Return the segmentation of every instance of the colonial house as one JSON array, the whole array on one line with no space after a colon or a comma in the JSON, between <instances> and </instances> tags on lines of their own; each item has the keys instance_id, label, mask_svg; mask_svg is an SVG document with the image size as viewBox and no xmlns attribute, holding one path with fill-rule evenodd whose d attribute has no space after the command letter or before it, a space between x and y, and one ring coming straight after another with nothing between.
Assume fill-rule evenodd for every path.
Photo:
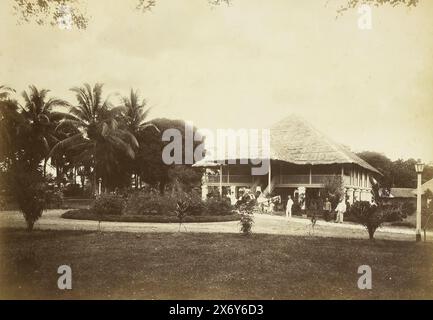
<instances>
[{"instance_id":1,"label":"colonial house","mask_svg":"<svg viewBox=\"0 0 433 320\"><path fill-rule=\"evenodd\" d=\"M236 159L236 163L225 161L230 159L210 159L206 157L193 166L206 168L202 181L202 197L205 198L208 193L212 191L237 199L242 191L247 188L254 192L258 190L265 194L279 195L284 200L290 195L297 199L302 199L304 204L310 199L319 197L329 179L340 179L346 192L346 199L350 204L357 200L371 201L372 181L381 173L345 147L333 141L317 130L303 119L297 116L291 116L273 125L270 129L270 154L269 169L265 175L251 175L251 164L241 164L240 157Z\"/></svg>"}]
</instances>

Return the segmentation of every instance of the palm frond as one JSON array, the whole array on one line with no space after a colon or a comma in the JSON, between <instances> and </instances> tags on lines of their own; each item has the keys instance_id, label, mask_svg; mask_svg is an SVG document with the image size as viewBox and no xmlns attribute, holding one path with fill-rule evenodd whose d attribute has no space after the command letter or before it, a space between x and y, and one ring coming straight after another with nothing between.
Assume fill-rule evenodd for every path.
<instances>
[{"instance_id":1,"label":"palm frond","mask_svg":"<svg viewBox=\"0 0 433 320\"><path fill-rule=\"evenodd\" d=\"M86 139L83 138L81 133L79 133L58 142L51 150L48 156L48 158L52 156L58 152L58 151L63 149L67 149L72 146L76 144L77 143L82 142Z\"/></svg>"}]
</instances>

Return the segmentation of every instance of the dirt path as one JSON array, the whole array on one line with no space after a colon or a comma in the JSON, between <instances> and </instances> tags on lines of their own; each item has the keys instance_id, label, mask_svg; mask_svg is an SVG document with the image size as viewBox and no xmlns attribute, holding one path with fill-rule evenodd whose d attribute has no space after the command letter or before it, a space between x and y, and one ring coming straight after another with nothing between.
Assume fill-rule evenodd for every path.
<instances>
[{"instance_id":1,"label":"dirt path","mask_svg":"<svg viewBox=\"0 0 433 320\"><path fill-rule=\"evenodd\" d=\"M363 226L351 223L337 224L330 222L318 221L313 231L310 222L308 219L293 218L288 222L284 217L265 215L256 215L253 230L254 233L270 234L312 236L327 237L350 238L368 238L367 233ZM35 229L46 230L86 230L93 231L98 230L98 222L93 221L64 219L60 217L64 210L49 210L43 214L42 218L35 224ZM105 231L124 232L176 232L180 229L178 223L148 223L126 222L101 222L101 230ZM239 227L238 222L217 222L213 223L187 223L181 229L182 232L222 233L239 233ZM387 239L412 241L415 237L415 230L407 228L387 227L383 227L377 231L375 237L379 239ZM25 223L21 214L16 211L7 211L5 212L0 212L0 228L25 228ZM427 237L433 239L433 233L429 232Z\"/></svg>"}]
</instances>

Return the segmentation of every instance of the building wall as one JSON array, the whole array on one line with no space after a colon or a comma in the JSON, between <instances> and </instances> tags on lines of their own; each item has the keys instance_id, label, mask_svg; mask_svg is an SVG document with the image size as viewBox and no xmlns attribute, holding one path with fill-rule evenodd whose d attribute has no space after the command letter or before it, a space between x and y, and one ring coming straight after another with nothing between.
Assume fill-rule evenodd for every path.
<instances>
[{"instance_id":1,"label":"building wall","mask_svg":"<svg viewBox=\"0 0 433 320\"><path fill-rule=\"evenodd\" d=\"M345 165L325 165L315 166L303 165L303 166L278 163L273 163L271 167L272 188L295 190L301 188L323 188L323 180L328 176L339 176L343 177L343 184L345 188L348 202L351 204L355 201L372 201L370 174L367 170L351 164ZM268 184L268 176L251 176L251 165L223 165L222 170L223 177L222 182L222 186L233 187L247 187L255 189L265 190ZM212 177L211 181L203 180L202 196L205 197L207 186L219 186L220 182L219 175ZM219 172L218 168L212 170Z\"/></svg>"}]
</instances>

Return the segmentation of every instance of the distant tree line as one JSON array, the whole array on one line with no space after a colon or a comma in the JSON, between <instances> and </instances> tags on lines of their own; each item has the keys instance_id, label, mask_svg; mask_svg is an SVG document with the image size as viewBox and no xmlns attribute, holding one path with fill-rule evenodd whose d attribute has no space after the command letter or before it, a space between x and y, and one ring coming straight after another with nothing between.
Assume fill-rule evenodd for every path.
<instances>
[{"instance_id":1,"label":"distant tree line","mask_svg":"<svg viewBox=\"0 0 433 320\"><path fill-rule=\"evenodd\" d=\"M414 159L408 159L406 160L400 159L393 161L381 153L369 151L366 151L356 154L361 158L380 171L383 175L380 180L381 186L385 188L399 187L402 188L416 188L417 182L417 175L415 171L415 165L418 161ZM423 183L433 178L433 165L426 164L422 175Z\"/></svg>"},{"instance_id":2,"label":"distant tree line","mask_svg":"<svg viewBox=\"0 0 433 320\"><path fill-rule=\"evenodd\" d=\"M188 189L194 183L200 180L200 174L186 166L172 166L162 163L162 149L168 142L162 141L162 134L166 128L176 128L184 135L185 125L184 121L161 118L147 121L150 109L144 99L140 99L137 91L131 90L130 94L121 98L120 103L115 104L103 95L103 84L93 85L85 84L80 87L75 87L70 90L75 93L76 102L71 103L62 99L49 97L49 91L32 86L21 94L23 103L18 102L14 97L15 91L5 86L0 86L0 173L4 175L11 172L40 172L43 177L47 177L47 164L51 163L56 171L54 183L61 184L65 182L65 177L81 176L90 183L94 194L101 182L103 192L132 186L139 187L147 184L164 192L168 184L184 183Z\"/></svg>"}]
</instances>

